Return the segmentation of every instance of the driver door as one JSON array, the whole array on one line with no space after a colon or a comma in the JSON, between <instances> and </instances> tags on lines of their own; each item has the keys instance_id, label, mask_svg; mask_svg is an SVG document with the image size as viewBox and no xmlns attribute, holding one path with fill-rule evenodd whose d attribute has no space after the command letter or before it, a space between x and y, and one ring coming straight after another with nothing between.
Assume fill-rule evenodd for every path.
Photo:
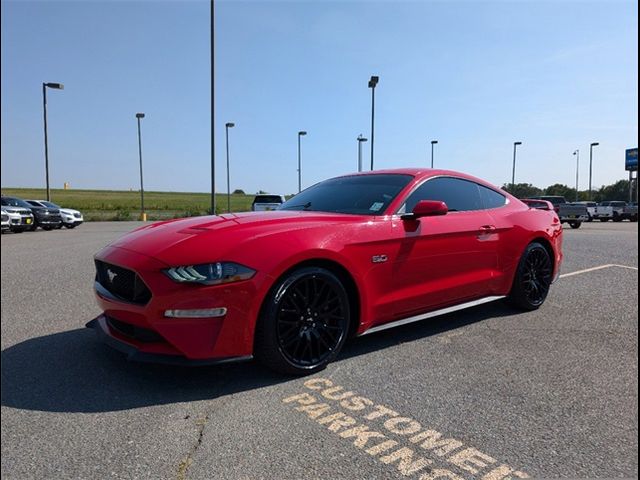
<instances>
[{"instance_id":1,"label":"driver door","mask_svg":"<svg viewBox=\"0 0 640 480\"><path fill-rule=\"evenodd\" d=\"M402 220L399 216L394 218L394 227L400 247L392 266L392 286L395 299L394 317L399 318L479 298L491 294L497 271L498 236L495 232L494 221L483 207L477 184L466 180L450 177L438 177L426 181L408 196L403 209L399 213L410 212L419 200L435 200L444 201L450 209L446 215L426 217L411 221Z\"/></svg>"}]
</instances>

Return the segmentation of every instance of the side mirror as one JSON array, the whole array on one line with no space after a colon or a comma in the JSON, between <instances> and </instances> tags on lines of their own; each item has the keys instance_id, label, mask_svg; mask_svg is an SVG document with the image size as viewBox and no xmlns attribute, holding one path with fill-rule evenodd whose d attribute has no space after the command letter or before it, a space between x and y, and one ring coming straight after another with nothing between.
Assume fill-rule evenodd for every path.
<instances>
[{"instance_id":1,"label":"side mirror","mask_svg":"<svg viewBox=\"0 0 640 480\"><path fill-rule=\"evenodd\" d=\"M404 220L416 220L422 217L431 216L440 216L448 214L448 208L445 202L441 201L423 200L416 204L411 213L405 213L400 217Z\"/></svg>"}]
</instances>

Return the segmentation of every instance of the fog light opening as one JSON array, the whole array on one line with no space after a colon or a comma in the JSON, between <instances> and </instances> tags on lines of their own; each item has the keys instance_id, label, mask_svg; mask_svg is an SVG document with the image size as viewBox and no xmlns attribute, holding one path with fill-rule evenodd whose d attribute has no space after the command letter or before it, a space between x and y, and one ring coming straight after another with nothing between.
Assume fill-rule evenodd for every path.
<instances>
[{"instance_id":1,"label":"fog light opening","mask_svg":"<svg viewBox=\"0 0 640 480\"><path fill-rule=\"evenodd\" d=\"M227 312L227 309L223 307L217 307L219 308L203 309L179 309L167 310L163 313L165 317L174 318L215 318L225 316Z\"/></svg>"}]
</instances>

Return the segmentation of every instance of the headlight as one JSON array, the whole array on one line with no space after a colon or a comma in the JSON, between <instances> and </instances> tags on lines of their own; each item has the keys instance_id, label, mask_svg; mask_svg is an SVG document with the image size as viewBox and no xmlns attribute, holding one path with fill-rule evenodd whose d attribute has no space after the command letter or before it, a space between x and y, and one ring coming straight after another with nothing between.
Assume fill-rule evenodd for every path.
<instances>
[{"instance_id":1,"label":"headlight","mask_svg":"<svg viewBox=\"0 0 640 480\"><path fill-rule=\"evenodd\" d=\"M208 285L213 285L240 281L250 279L256 272L256 271L239 264L228 262L219 262L215 263L174 267L164 270L164 273L173 280L180 283L196 283Z\"/></svg>"}]
</instances>

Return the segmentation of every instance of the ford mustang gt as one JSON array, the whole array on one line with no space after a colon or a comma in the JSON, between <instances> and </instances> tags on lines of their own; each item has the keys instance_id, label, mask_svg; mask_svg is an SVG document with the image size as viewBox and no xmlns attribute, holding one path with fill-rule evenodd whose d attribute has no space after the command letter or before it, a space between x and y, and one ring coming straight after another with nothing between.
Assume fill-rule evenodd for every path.
<instances>
[{"instance_id":1,"label":"ford mustang gt","mask_svg":"<svg viewBox=\"0 0 640 480\"><path fill-rule=\"evenodd\" d=\"M562 227L551 205L543 203L535 209L484 181L458 172L426 169L401 169L352 174L320 182L283 203L276 212L251 212L175 220L146 225L118 239L96 255L95 294L104 313L89 323L109 345L127 353L130 359L174 363L205 364L255 357L273 370L290 374L308 374L323 368L338 355L346 339L504 298L519 309L532 310L542 306L562 262Z\"/></svg>"}]
</instances>

